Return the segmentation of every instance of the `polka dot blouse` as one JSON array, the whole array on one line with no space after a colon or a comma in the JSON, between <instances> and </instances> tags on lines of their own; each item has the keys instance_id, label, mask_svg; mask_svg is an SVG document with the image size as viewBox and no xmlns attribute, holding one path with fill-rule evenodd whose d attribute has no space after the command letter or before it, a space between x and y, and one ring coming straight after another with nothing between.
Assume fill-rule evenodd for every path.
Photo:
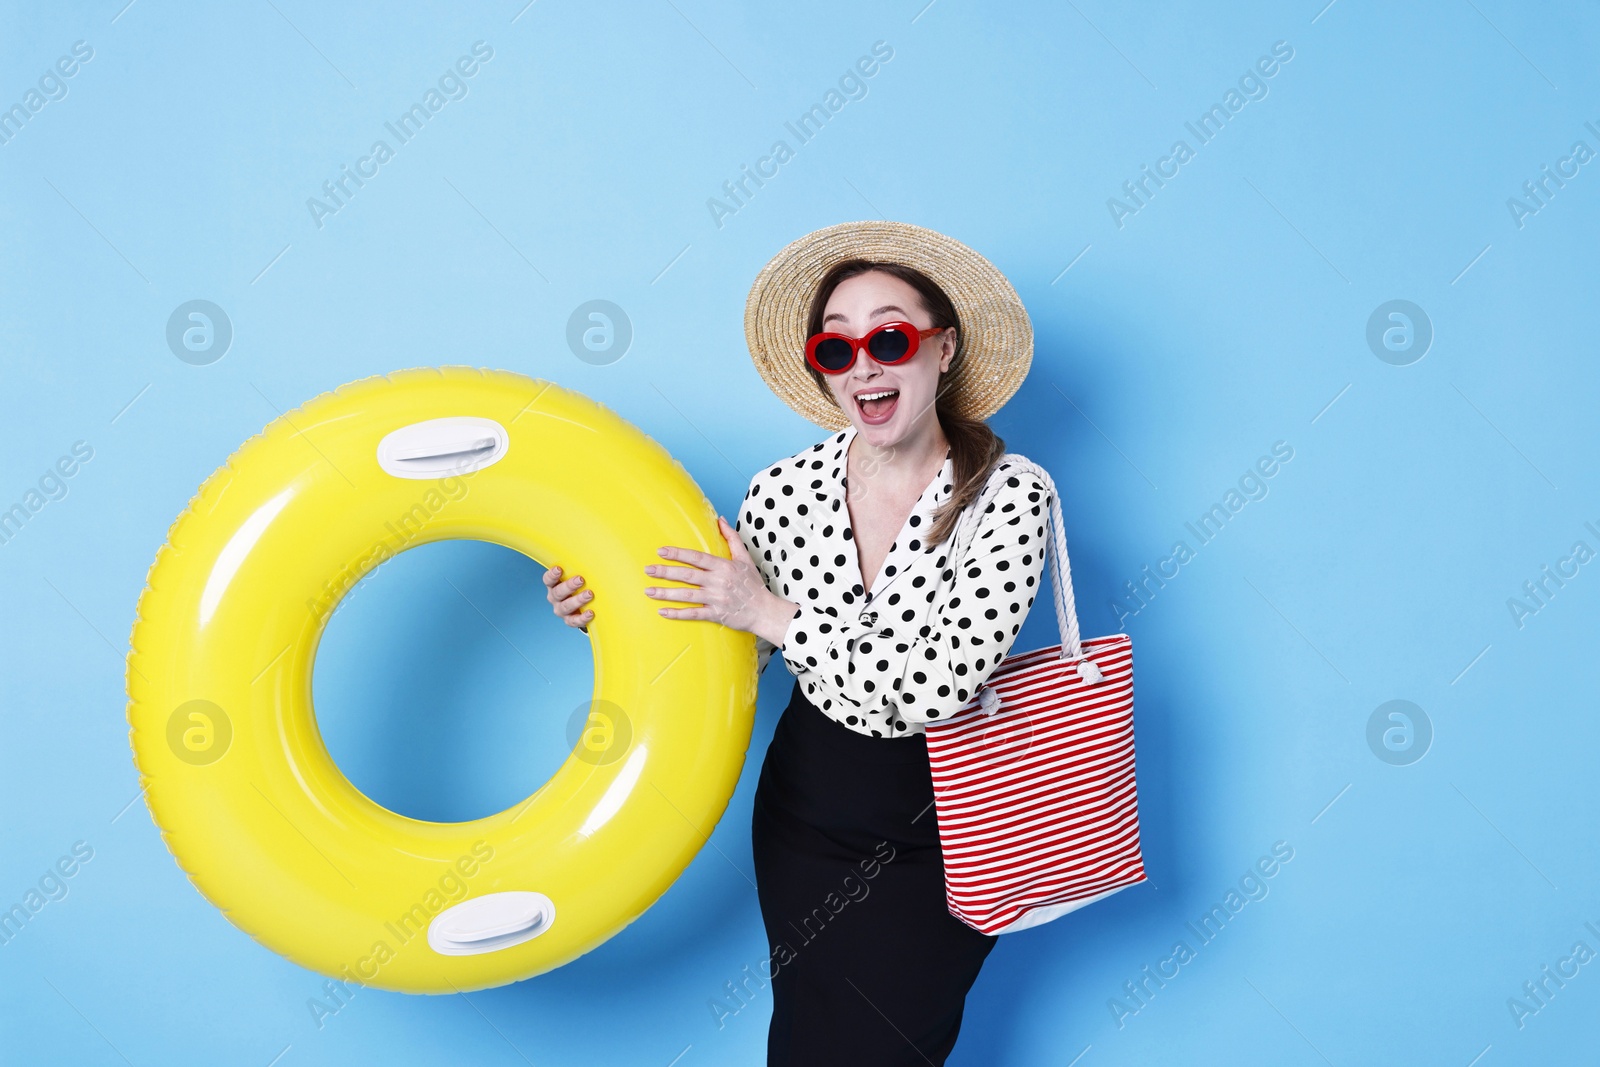
<instances>
[{"instance_id":1,"label":"polka dot blouse","mask_svg":"<svg viewBox=\"0 0 1600 1067\"><path fill-rule=\"evenodd\" d=\"M953 494L953 461L950 456L919 499L886 556L869 594L864 589L846 503L848 447L857 430L852 426L755 475L740 508L736 528L770 591L800 605L779 647L758 636L759 667L763 670L776 649L815 707L855 731L875 736L909 736L923 732L927 722L954 717L1009 651L1036 596L1044 567L1050 503L1048 490L1031 472L1033 464L1021 455L1006 453L990 476L1002 483L987 503L964 560L951 559L956 534L929 551L921 539L932 526L932 511Z\"/></svg>"}]
</instances>

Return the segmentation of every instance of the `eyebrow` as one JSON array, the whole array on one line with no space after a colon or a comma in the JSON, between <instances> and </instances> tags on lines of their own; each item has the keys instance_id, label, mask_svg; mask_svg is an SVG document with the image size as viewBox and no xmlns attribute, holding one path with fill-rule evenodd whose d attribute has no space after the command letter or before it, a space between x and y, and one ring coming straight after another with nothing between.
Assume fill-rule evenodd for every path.
<instances>
[{"instance_id":1,"label":"eyebrow","mask_svg":"<svg viewBox=\"0 0 1600 1067\"><path fill-rule=\"evenodd\" d=\"M885 312L892 311L896 311L903 315L908 314L905 310L896 305L887 305L878 308L869 313L867 317L870 320ZM847 318L843 313L836 312L824 316L823 323L825 324L831 320L836 319L844 320Z\"/></svg>"}]
</instances>

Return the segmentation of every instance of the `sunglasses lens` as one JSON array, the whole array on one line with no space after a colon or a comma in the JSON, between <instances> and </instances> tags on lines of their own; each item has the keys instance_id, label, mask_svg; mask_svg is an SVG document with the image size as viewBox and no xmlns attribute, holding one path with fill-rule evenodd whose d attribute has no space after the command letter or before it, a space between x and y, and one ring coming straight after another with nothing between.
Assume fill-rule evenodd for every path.
<instances>
[{"instance_id":1,"label":"sunglasses lens","mask_svg":"<svg viewBox=\"0 0 1600 1067\"><path fill-rule=\"evenodd\" d=\"M872 337L868 345L869 352L878 362L893 363L903 359L909 351L910 343L907 334L897 329L891 328L881 330Z\"/></svg>"},{"instance_id":2,"label":"sunglasses lens","mask_svg":"<svg viewBox=\"0 0 1600 1067\"><path fill-rule=\"evenodd\" d=\"M836 371L848 367L853 359L853 350L850 342L837 338L827 338L817 343L813 353L818 363L826 369Z\"/></svg>"}]
</instances>

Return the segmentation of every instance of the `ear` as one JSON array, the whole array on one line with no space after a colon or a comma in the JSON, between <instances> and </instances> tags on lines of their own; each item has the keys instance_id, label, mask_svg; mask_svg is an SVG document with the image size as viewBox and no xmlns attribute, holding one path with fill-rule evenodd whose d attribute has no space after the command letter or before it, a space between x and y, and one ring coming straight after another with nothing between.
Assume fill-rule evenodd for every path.
<instances>
[{"instance_id":1,"label":"ear","mask_svg":"<svg viewBox=\"0 0 1600 1067\"><path fill-rule=\"evenodd\" d=\"M954 358L957 347L954 328L947 328L945 332L940 335L940 341L942 356L940 366L941 373L948 371Z\"/></svg>"}]
</instances>

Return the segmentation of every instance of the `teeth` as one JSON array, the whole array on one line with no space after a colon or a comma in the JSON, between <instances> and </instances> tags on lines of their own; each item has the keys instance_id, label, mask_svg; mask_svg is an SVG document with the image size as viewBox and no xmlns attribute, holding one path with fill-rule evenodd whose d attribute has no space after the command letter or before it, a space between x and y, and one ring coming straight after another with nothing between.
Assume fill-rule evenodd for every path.
<instances>
[{"instance_id":1,"label":"teeth","mask_svg":"<svg viewBox=\"0 0 1600 1067\"><path fill-rule=\"evenodd\" d=\"M857 398L858 402L892 396L897 394L897 390L887 390L883 391L857 394Z\"/></svg>"}]
</instances>

